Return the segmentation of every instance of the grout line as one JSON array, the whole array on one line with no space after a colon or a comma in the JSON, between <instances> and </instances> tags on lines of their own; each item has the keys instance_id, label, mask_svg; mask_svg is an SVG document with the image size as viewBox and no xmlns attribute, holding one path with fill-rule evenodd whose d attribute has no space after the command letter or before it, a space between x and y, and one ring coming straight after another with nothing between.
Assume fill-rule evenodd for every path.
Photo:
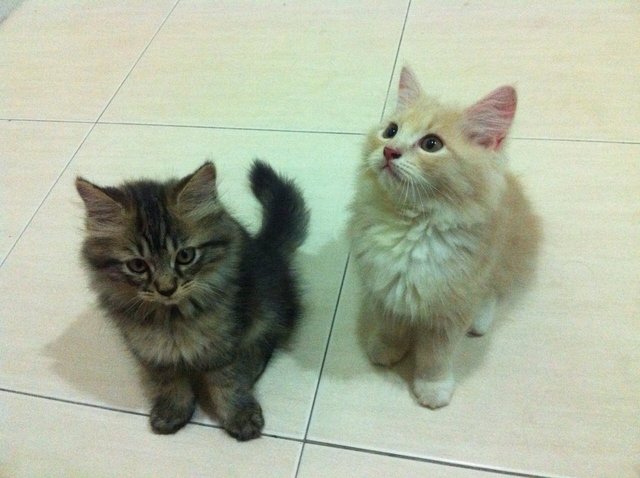
<instances>
[{"instance_id":1,"label":"grout line","mask_svg":"<svg viewBox=\"0 0 640 478\"><path fill-rule=\"evenodd\" d=\"M0 117L0 121L15 122L26 122L49 123L60 123L83 124L93 124L96 122L89 120L75 120L53 119L49 119L27 118L4 118Z\"/></svg>"},{"instance_id":2,"label":"grout line","mask_svg":"<svg viewBox=\"0 0 640 478\"><path fill-rule=\"evenodd\" d=\"M163 123L148 123L126 122L122 122L100 121L99 124L104 125L115 125L138 126L161 127L187 128L198 129L226 130L235 131L269 132L282 133L314 134L325 135L336 135L359 136L364 136L366 133L349 131L332 131L293 129L287 129L252 127L228 126L202 125L179 124Z\"/></svg>"},{"instance_id":3,"label":"grout line","mask_svg":"<svg viewBox=\"0 0 640 478\"><path fill-rule=\"evenodd\" d=\"M319 373L307 423L303 440L303 444L298 459L295 476L298 476L304 450L312 420L313 414L326 361L337 314L340 302L342 292L350 260L350 253L349 253L346 260L340 285L337 296L332 318L331 324Z\"/></svg>"},{"instance_id":4,"label":"grout line","mask_svg":"<svg viewBox=\"0 0 640 478\"><path fill-rule=\"evenodd\" d=\"M409 14L411 6L411 0L408 1L407 7L403 24L392 68L391 75L388 85L386 94L385 99L380 117L380 122L384 118L386 111L386 105L388 101L392 85L393 77L395 72L400 51L404 35Z\"/></svg>"},{"instance_id":5,"label":"grout line","mask_svg":"<svg viewBox=\"0 0 640 478\"><path fill-rule=\"evenodd\" d=\"M138 416L148 416L148 414L119 408L100 405L84 402L77 401L55 397L39 394L8 389L0 387L0 392L10 393L11 394L46 400L55 402L81 406L96 409L107 411L123 413Z\"/></svg>"},{"instance_id":6,"label":"grout line","mask_svg":"<svg viewBox=\"0 0 640 478\"><path fill-rule=\"evenodd\" d=\"M311 405L309 418L305 432L304 439L306 441L308 434L319 389L320 384L326 361L330 344L332 334L339 306L342 292L350 260L350 253L349 253L346 260L339 288L333 313L332 320L323 357L314 395Z\"/></svg>"},{"instance_id":7,"label":"grout line","mask_svg":"<svg viewBox=\"0 0 640 478\"><path fill-rule=\"evenodd\" d=\"M149 123L106 121L100 121L96 124L103 125L138 126L195 129L225 130L234 131L264 132L323 135L366 136L365 132L343 131L332 131L293 129L266 128L252 127L228 126L202 125L161 123ZM522 136L510 136L508 140L519 141L554 142L578 143L640 145L640 141L628 140L615 140L591 138L532 137ZM19 118L0 118L0 121L15 122L53 123L72 124L89 124L94 125L96 122L85 120L74 120Z\"/></svg>"},{"instance_id":8,"label":"grout line","mask_svg":"<svg viewBox=\"0 0 640 478\"><path fill-rule=\"evenodd\" d=\"M44 196L27 223L23 228L7 253L0 263L1 269L22 237L42 207L61 178L75 158L78 152L84 144L91 133L95 128L99 120L115 97L122 86L144 54L167 20L180 1L181 0L177 0L170 12L165 18L147 45L143 50L104 108L94 123L80 122L84 124L91 124L92 126L82 140L80 144L73 153L56 178L53 183ZM46 122L46 120L19 120L21 121Z\"/></svg>"},{"instance_id":9,"label":"grout line","mask_svg":"<svg viewBox=\"0 0 640 478\"><path fill-rule=\"evenodd\" d=\"M448 467L465 469L504 475L509 476L527 478L550 478L550 476L524 473L515 471L510 471L475 465L470 465L442 460L425 458L408 455L404 455L400 453L388 452L345 445L313 440L305 440L305 444L315 445L330 448L360 453L406 460L411 461L433 464Z\"/></svg>"},{"instance_id":10,"label":"grout line","mask_svg":"<svg viewBox=\"0 0 640 478\"><path fill-rule=\"evenodd\" d=\"M555 138L533 137L524 137L512 136L507 139L518 141L557 142L580 143L620 144L636 145L640 145L640 141L624 140L616 140L596 139L574 138Z\"/></svg>"},{"instance_id":11,"label":"grout line","mask_svg":"<svg viewBox=\"0 0 640 478\"><path fill-rule=\"evenodd\" d=\"M0 387L0 392L40 399L60 403L79 406L104 411L127 414L142 417L149 417L149 413L140 412L119 408L66 399L50 396L8 389ZM262 436L294 442L302 443L301 439L270 433L262 433ZM198 426L217 429L223 431L225 429L221 426L216 424L190 420L187 424Z\"/></svg>"},{"instance_id":12,"label":"grout line","mask_svg":"<svg viewBox=\"0 0 640 478\"><path fill-rule=\"evenodd\" d=\"M306 436L302 439L271 433L262 433L263 437L278 439L302 444L296 468L296 477L298 474L305 445L309 444L329 448L379 456L384 456L392 458L457 468L467 469L516 477L529 478L550 478L545 475L537 475L480 466L468 465L441 460L425 458L415 456L345 445L316 440L308 440ZM101 405L39 394L8 389L0 387L0 392L71 405L75 405L98 410L142 417L149 417L148 413ZM195 421L191 421L187 424L220 430L225 430L219 425Z\"/></svg>"},{"instance_id":13,"label":"grout line","mask_svg":"<svg viewBox=\"0 0 640 478\"><path fill-rule=\"evenodd\" d=\"M167 21L174 11L179 4L181 0L177 0L174 5L160 25L145 47L142 51L139 56L130 69L112 96L109 100L96 120L96 123L98 123L125 83L152 43L164 26Z\"/></svg>"},{"instance_id":14,"label":"grout line","mask_svg":"<svg viewBox=\"0 0 640 478\"><path fill-rule=\"evenodd\" d=\"M204 125L190 124L154 123L132 122L106 121L62 120L55 119L51 120L43 119L0 118L0 121L15 122L59 123L78 124L96 124L105 125L128 126L160 127L171 128L200 129L240 131L261 132L290 133L303 134L332 135L359 136L365 136L365 132L343 131L334 131L275 128L247 127L235 126Z\"/></svg>"},{"instance_id":15,"label":"grout line","mask_svg":"<svg viewBox=\"0 0 640 478\"><path fill-rule=\"evenodd\" d=\"M95 122L87 123L92 125L78 146L60 172L54 180L52 185L45 194L26 224L22 229L6 254L0 263L1 269L31 224L42 207L49 197L56 186L75 158L77 154L95 128L98 122L121 88L152 42L158 34L172 13L180 2L180 0L177 0L170 12L167 15L137 59L125 77L108 102Z\"/></svg>"},{"instance_id":16,"label":"grout line","mask_svg":"<svg viewBox=\"0 0 640 478\"><path fill-rule=\"evenodd\" d=\"M95 122L85 135L82 140L60 172L55 178L49 189L47 191L44 196L27 222L20 232L0 263L0 268L2 268L25 233L48 198L53 190L69 167L71 163L90 135L96 125Z\"/></svg>"}]
</instances>

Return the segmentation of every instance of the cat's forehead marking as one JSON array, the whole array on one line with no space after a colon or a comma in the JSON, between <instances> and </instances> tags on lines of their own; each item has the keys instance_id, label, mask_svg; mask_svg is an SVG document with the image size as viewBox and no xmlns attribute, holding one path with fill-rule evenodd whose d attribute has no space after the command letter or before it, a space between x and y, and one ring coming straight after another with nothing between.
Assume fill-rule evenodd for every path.
<instances>
[{"instance_id":1,"label":"cat's forehead marking","mask_svg":"<svg viewBox=\"0 0 640 478\"><path fill-rule=\"evenodd\" d=\"M140 257L148 257L150 254L150 249L148 245L148 244L144 238L140 238L138 243L137 241L136 246L136 251Z\"/></svg>"},{"instance_id":2,"label":"cat's forehead marking","mask_svg":"<svg viewBox=\"0 0 640 478\"><path fill-rule=\"evenodd\" d=\"M136 227L148 249L148 253L158 253L165 249L169 238L174 236L171 217L166 203L166 199L163 187L159 184L148 182L138 183L132 190L136 206Z\"/></svg>"},{"instance_id":3,"label":"cat's forehead marking","mask_svg":"<svg viewBox=\"0 0 640 478\"><path fill-rule=\"evenodd\" d=\"M166 249L170 255L174 255L178 248L178 244L176 240L175 239L171 237L167 237L166 243L165 245Z\"/></svg>"}]
</instances>

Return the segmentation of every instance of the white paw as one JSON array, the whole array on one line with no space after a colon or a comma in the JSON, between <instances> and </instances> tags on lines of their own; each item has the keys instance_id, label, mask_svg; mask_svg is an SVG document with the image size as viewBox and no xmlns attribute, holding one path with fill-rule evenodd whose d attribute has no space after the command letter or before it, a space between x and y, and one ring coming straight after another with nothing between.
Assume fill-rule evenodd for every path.
<instances>
[{"instance_id":1,"label":"white paw","mask_svg":"<svg viewBox=\"0 0 640 478\"><path fill-rule=\"evenodd\" d=\"M374 365L390 366L396 363L402 359L407 350L401 347L385 345L376 340L371 340L367 347L367 352L370 360Z\"/></svg>"},{"instance_id":2,"label":"white paw","mask_svg":"<svg viewBox=\"0 0 640 478\"><path fill-rule=\"evenodd\" d=\"M450 403L453 393L455 385L453 377L449 377L439 381L431 381L424 379L415 379L413 386L414 392L420 404L431 409L435 409L443 407Z\"/></svg>"}]
</instances>

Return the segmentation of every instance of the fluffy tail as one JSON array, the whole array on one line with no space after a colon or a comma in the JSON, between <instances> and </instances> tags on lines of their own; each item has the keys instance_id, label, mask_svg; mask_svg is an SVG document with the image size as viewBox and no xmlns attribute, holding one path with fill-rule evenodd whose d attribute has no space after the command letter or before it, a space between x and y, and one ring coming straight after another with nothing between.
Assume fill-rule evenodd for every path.
<instances>
[{"instance_id":1,"label":"fluffy tail","mask_svg":"<svg viewBox=\"0 0 640 478\"><path fill-rule=\"evenodd\" d=\"M251 189L263 207L263 215L262 226L256 237L260 244L270 249L275 249L287 255L292 254L306 239L310 214L300 191L293 181L279 176L269 165L262 161L256 159L251 168L250 175Z\"/></svg>"}]
</instances>

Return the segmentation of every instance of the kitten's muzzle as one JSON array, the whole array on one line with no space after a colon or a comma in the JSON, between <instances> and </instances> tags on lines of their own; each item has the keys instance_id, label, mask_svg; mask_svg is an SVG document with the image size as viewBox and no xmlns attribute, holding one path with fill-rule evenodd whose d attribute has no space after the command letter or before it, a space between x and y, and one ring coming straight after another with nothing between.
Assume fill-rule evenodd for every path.
<instances>
[{"instance_id":1,"label":"kitten's muzzle","mask_svg":"<svg viewBox=\"0 0 640 478\"><path fill-rule=\"evenodd\" d=\"M403 155L400 151L395 149L388 146L386 146L383 150L383 154L387 163L387 164L396 159L400 158Z\"/></svg>"},{"instance_id":2,"label":"kitten's muzzle","mask_svg":"<svg viewBox=\"0 0 640 478\"><path fill-rule=\"evenodd\" d=\"M168 281L157 281L154 283L156 291L163 296L167 297L171 297L175 293L177 289L177 282L175 279Z\"/></svg>"}]
</instances>

